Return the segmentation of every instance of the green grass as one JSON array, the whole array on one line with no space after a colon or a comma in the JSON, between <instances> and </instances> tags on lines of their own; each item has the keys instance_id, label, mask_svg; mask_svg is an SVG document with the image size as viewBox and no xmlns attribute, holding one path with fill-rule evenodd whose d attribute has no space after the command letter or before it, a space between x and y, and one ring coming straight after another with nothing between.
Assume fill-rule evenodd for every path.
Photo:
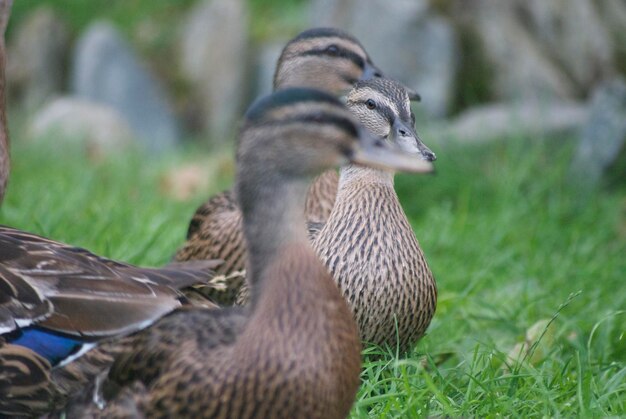
<instances>
[{"instance_id":1,"label":"green grass","mask_svg":"<svg viewBox=\"0 0 626 419\"><path fill-rule=\"evenodd\" d=\"M488 146L432 145L439 157L436 176L398 176L397 189L437 279L439 291L438 310L427 335L407 357L397 357L392 350L366 348L361 388L353 412L353 417L498 416L529 417L626 416L626 193L623 183L585 193L566 177L571 147L559 140L544 142L515 138ZM8 197L0 212L0 222L88 248L100 254L139 264L156 265L166 263L183 239L190 215L207 194L227 185L232 172L217 180L211 189L186 202L176 202L161 193L160 180L165 171L186 161L198 160L198 150L190 150L159 158L146 158L133 153L94 164L86 162L79 151L55 144L48 146L21 143L17 132L13 149L14 167ZM533 336L541 337L521 363L512 362L507 356L533 325L546 320Z\"/></svg>"}]
</instances>

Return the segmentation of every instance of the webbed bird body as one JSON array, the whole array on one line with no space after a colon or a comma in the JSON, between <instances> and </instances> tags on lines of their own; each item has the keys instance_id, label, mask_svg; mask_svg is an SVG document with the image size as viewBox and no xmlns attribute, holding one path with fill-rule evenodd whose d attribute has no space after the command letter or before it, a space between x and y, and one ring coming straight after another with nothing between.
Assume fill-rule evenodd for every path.
<instances>
[{"instance_id":1,"label":"webbed bird body","mask_svg":"<svg viewBox=\"0 0 626 419\"><path fill-rule=\"evenodd\" d=\"M326 223L309 226L314 248L331 273L353 311L363 341L407 350L423 335L435 312L437 295L436 284L423 252L395 193L393 171L368 168L352 165L341 169L337 198ZM396 82L382 79L357 82L347 97L347 106L371 132L396 144L408 153L413 153L429 161L435 160L435 155L422 143L413 127L414 117L410 109L409 96L405 88ZM249 299L244 286L237 298L237 303L243 305Z\"/></svg>"},{"instance_id":2,"label":"webbed bird body","mask_svg":"<svg viewBox=\"0 0 626 419\"><path fill-rule=\"evenodd\" d=\"M362 45L352 36L336 29L319 28L306 31L292 39L284 48L277 64L274 80L274 88L278 90L290 87L309 87L321 89L338 95L347 92L357 80L381 76L380 72L374 65ZM204 259L221 259L225 261L218 269L217 273L228 275L245 269L245 247L242 231L242 217L233 192L228 191L213 197L197 209L191 221L187 234L187 241L175 256L175 260L180 261ZM338 177L336 170L330 170L319 176L313 183L308 193L305 208L308 221L316 223L325 221L330 213L337 193ZM243 276L234 275L234 279L230 279L226 291L217 290L212 287L206 288L206 296L222 304L232 304L239 288L243 283Z\"/></svg>"},{"instance_id":3,"label":"webbed bird body","mask_svg":"<svg viewBox=\"0 0 626 419\"><path fill-rule=\"evenodd\" d=\"M397 342L401 350L408 350L423 334L435 313L437 292L433 275L393 188L393 177L388 173L372 169L358 168L355 173L342 173L336 204L328 221L320 231L314 242L314 247L332 274L353 310L363 342L395 347Z\"/></svg>"},{"instance_id":4,"label":"webbed bird body","mask_svg":"<svg viewBox=\"0 0 626 419\"><path fill-rule=\"evenodd\" d=\"M337 199L328 220L314 239L313 246L330 271L354 313L363 341L407 350L423 335L435 312L437 294L435 281L419 244L394 190L394 172L351 165L341 169ZM429 162L436 157L419 139L413 128L414 120L410 107L409 96L402 86L390 80L377 79L358 83L348 97L348 108L376 135L385 136L406 150L420 155Z\"/></svg>"},{"instance_id":5,"label":"webbed bird body","mask_svg":"<svg viewBox=\"0 0 626 419\"><path fill-rule=\"evenodd\" d=\"M123 336L144 328L182 305L185 297L176 290L198 283L206 283L218 262L212 261L174 264L162 269L140 268L100 257L84 249L71 246L12 228L0 226L0 416L18 417L37 416L62 409L68 397L72 397L110 365L119 347L106 344L93 350L95 345L114 337ZM5 105L5 67L6 63L4 33L8 22L12 0L0 0L0 136L0 203L3 197L9 173L9 143Z\"/></svg>"},{"instance_id":6,"label":"webbed bird body","mask_svg":"<svg viewBox=\"0 0 626 419\"><path fill-rule=\"evenodd\" d=\"M248 314L233 308L215 310L196 308L178 310L148 328L125 339L126 351L118 356L101 388L115 389L105 396L104 409L78 403L70 410L75 416L131 417L344 418L349 412L359 384L360 362L360 343L356 326L349 309L329 273L310 246L305 227L304 204L310 180L322 171L350 161L392 167L415 172L432 170L430 164L407 156L383 144L360 127L341 103L330 95L310 89L287 89L260 100L250 109L240 135L237 157L238 166L236 188L243 216L243 229L248 248L247 265L252 298Z\"/></svg>"},{"instance_id":7,"label":"webbed bird body","mask_svg":"<svg viewBox=\"0 0 626 419\"><path fill-rule=\"evenodd\" d=\"M141 329L182 305L184 298L177 290L210 279L212 262L200 263L161 269L136 267L100 257L83 249L70 246L13 228L0 226L0 414L38 414L62 407L67 396L81 387L113 360L109 354L96 350L82 360L83 368L77 369L69 361L95 346L96 342L117 336L123 336ZM68 366L54 370L59 379L52 379L51 368L64 363Z\"/></svg>"}]
</instances>

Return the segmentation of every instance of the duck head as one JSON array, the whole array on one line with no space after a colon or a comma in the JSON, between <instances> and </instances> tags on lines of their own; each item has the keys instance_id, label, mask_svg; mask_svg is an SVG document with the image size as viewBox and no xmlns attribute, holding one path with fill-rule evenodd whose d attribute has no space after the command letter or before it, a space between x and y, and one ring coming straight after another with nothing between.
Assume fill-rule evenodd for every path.
<instances>
[{"instance_id":1,"label":"duck head","mask_svg":"<svg viewBox=\"0 0 626 419\"><path fill-rule=\"evenodd\" d=\"M362 124L373 134L383 138L406 152L419 156L424 160L431 162L436 160L436 156L421 140L414 128L415 116L411 109L411 92L399 83L388 79L371 79L373 80L358 81L347 97L347 106Z\"/></svg>"},{"instance_id":2,"label":"duck head","mask_svg":"<svg viewBox=\"0 0 626 419\"><path fill-rule=\"evenodd\" d=\"M263 173L262 168L270 165L275 173L292 176L312 177L327 169L352 163L394 170L421 173L432 171L433 165L421 155L406 152L411 148L405 145L405 141L385 141L384 136L374 130L375 126L365 127L359 123L350 110L340 101L330 94L317 90L306 88L291 88L276 92L259 100L248 110L239 140L237 157L238 165L243 170Z\"/></svg>"}]
</instances>

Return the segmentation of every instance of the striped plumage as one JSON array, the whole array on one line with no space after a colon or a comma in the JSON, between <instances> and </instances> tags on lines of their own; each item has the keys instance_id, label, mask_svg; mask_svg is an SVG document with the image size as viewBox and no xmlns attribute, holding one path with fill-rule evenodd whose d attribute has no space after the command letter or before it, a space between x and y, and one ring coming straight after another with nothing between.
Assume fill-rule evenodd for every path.
<instances>
[{"instance_id":1,"label":"striped plumage","mask_svg":"<svg viewBox=\"0 0 626 419\"><path fill-rule=\"evenodd\" d=\"M437 293L434 279L419 245L393 188L393 178L391 174L371 169L358 168L358 172L343 176L339 188L337 201L329 219L314 241L314 248L329 269L353 310L363 341L395 347L396 341L402 350L406 350L421 337L429 324L435 311Z\"/></svg>"},{"instance_id":2,"label":"striped plumage","mask_svg":"<svg viewBox=\"0 0 626 419\"><path fill-rule=\"evenodd\" d=\"M337 199L328 220L309 227L315 250L329 269L353 311L362 341L383 345L399 346L402 350L409 349L424 333L435 312L437 292L435 282L422 251L394 190L392 171L366 168L352 165L341 170ZM414 118L406 89L398 83L384 79L374 79L357 83L347 97L347 106L372 133L387 138L410 153L416 153L429 162L435 160L435 155L422 143L414 129ZM237 304L245 304L250 296L244 285L237 298Z\"/></svg>"},{"instance_id":3,"label":"striped plumage","mask_svg":"<svg viewBox=\"0 0 626 419\"><path fill-rule=\"evenodd\" d=\"M244 268L246 255L242 227L242 215L232 191L225 191L211 198L197 209L190 223L187 235L187 243L176 253L176 261L201 260L219 258L225 262L217 270L217 274L226 276L225 289L214 287L196 287L187 291L188 296L198 293L203 298L222 304L227 304L233 301L239 288L243 285L244 279L243 275L238 275Z\"/></svg>"},{"instance_id":4,"label":"striped plumage","mask_svg":"<svg viewBox=\"0 0 626 419\"><path fill-rule=\"evenodd\" d=\"M197 308L176 311L153 326L128 338L129 352L118 357L103 388L123 387L106 402L104 411L90 405L84 412L78 404L71 411L74 416L133 417L343 418L348 415L359 384L360 362L360 344L355 323L346 304L326 269L312 250L307 237L303 208L310 178L323 170L350 161L396 167L412 171L429 171L430 164L391 149L359 127L345 107L330 95L310 89L287 89L269 96L252 106L240 135L237 157L238 166L236 187L244 219L244 232L248 246L249 279L253 296L249 315L235 308L212 310Z\"/></svg>"},{"instance_id":5,"label":"striped plumage","mask_svg":"<svg viewBox=\"0 0 626 419\"><path fill-rule=\"evenodd\" d=\"M318 28L305 31L294 38L285 46L278 61L274 78L274 89L279 90L288 87L298 86L318 88L338 95L347 92L357 80L381 76L380 70L374 65L363 47L358 40L343 31L327 28ZM245 251L241 229L242 218L233 193L228 191L215 196L198 208L191 221L187 234L187 240L175 255L175 260L180 261L203 259L221 259L226 262L216 271L220 274L230 274L244 269ZM326 220L332 208L337 190L338 176L335 169L325 173L314 181L308 196L306 206L308 221L318 222ZM223 292L210 287L205 294L214 301L224 304L232 304L237 290L241 283L241 276L235 276L236 280Z\"/></svg>"},{"instance_id":6,"label":"striped plumage","mask_svg":"<svg viewBox=\"0 0 626 419\"><path fill-rule=\"evenodd\" d=\"M84 386L111 364L117 348L111 346L93 349L81 357L76 358L98 342L137 331L182 305L185 299L176 289L199 283L205 284L210 279L215 262L198 262L182 264L173 264L161 269L144 269L106 259L81 249L8 227L0 226L0 417L21 417L37 416L63 408L67 399L82 390ZM9 142L5 106L5 68L6 62L4 36L12 4L11 0L0 0L0 136L0 203L3 198L9 172Z\"/></svg>"},{"instance_id":7,"label":"striped plumage","mask_svg":"<svg viewBox=\"0 0 626 419\"><path fill-rule=\"evenodd\" d=\"M65 369L58 366L102 340L131 333L146 326L182 305L184 298L177 290L210 279L213 262L198 262L164 268L141 268L97 256L84 249L70 246L29 233L0 225L0 414L38 414L61 407L68 396L96 375L112 359L108 354L93 352L88 358L91 362L82 361L83 368L78 369L70 363ZM57 367L58 380L51 380L51 367Z\"/></svg>"},{"instance_id":8,"label":"striped plumage","mask_svg":"<svg viewBox=\"0 0 626 419\"><path fill-rule=\"evenodd\" d=\"M435 282L418 242L396 195L393 184L394 172L352 165L342 168L336 202L328 220L313 242L313 247L331 272L354 313L363 341L383 345L399 346L403 351L410 348L424 333L435 312L437 292ZM380 79L358 83L349 96L347 105L363 124L376 135L387 136L409 152L418 153L431 162L436 157L419 139L413 128L414 120L408 95L402 87L395 82Z\"/></svg>"}]
</instances>

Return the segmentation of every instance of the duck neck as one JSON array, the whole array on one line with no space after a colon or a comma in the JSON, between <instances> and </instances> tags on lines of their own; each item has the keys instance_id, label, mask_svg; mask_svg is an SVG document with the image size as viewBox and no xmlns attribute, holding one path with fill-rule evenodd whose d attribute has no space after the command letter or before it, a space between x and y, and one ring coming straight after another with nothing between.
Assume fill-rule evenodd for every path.
<instances>
[{"instance_id":1,"label":"duck neck","mask_svg":"<svg viewBox=\"0 0 626 419\"><path fill-rule=\"evenodd\" d=\"M304 210L305 199L309 185L309 179L286 180L279 174L261 174L248 173L240 175L240 181L237 188L243 213L243 223L248 252L248 263L247 270L252 292L252 305L256 304L266 268L277 256L280 249L287 245L302 243L308 243Z\"/></svg>"},{"instance_id":2,"label":"duck neck","mask_svg":"<svg viewBox=\"0 0 626 419\"><path fill-rule=\"evenodd\" d=\"M380 186L393 188L394 184L394 178L395 172L386 170L377 169L355 165L350 165L341 169L340 173L339 190L347 188L357 184L365 183L368 184L376 184Z\"/></svg>"}]
</instances>

